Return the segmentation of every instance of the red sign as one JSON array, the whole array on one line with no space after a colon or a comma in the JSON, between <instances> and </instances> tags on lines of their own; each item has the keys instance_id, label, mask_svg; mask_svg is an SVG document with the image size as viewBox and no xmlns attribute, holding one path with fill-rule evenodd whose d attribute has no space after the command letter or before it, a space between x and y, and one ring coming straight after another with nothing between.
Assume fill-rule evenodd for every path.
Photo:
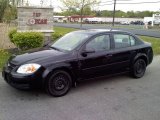
<instances>
[{"instance_id":1,"label":"red sign","mask_svg":"<svg viewBox=\"0 0 160 120\"><path fill-rule=\"evenodd\" d=\"M31 25L35 24L35 20L33 19L29 19L28 22L29 25Z\"/></svg>"},{"instance_id":2,"label":"red sign","mask_svg":"<svg viewBox=\"0 0 160 120\"><path fill-rule=\"evenodd\" d=\"M33 12L33 17L40 17L41 15L41 13L37 13Z\"/></svg>"},{"instance_id":3,"label":"red sign","mask_svg":"<svg viewBox=\"0 0 160 120\"><path fill-rule=\"evenodd\" d=\"M35 24L47 24L47 19L35 19Z\"/></svg>"},{"instance_id":4,"label":"red sign","mask_svg":"<svg viewBox=\"0 0 160 120\"><path fill-rule=\"evenodd\" d=\"M28 22L29 25L40 24L47 24L47 19L29 19Z\"/></svg>"},{"instance_id":5,"label":"red sign","mask_svg":"<svg viewBox=\"0 0 160 120\"><path fill-rule=\"evenodd\" d=\"M38 19L38 16L39 18L42 14L41 13L37 13L33 12L33 17L37 17L35 19L33 18L28 20L28 24L30 25L39 24L47 24L47 21L49 20L45 19Z\"/></svg>"}]
</instances>

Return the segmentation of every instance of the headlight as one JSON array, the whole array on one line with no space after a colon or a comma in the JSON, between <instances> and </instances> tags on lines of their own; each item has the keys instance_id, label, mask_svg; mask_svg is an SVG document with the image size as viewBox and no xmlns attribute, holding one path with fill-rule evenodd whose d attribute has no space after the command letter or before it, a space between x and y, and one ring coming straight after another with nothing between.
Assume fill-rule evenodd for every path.
<instances>
[{"instance_id":1,"label":"headlight","mask_svg":"<svg viewBox=\"0 0 160 120\"><path fill-rule=\"evenodd\" d=\"M26 74L30 74L36 72L41 66L41 65L33 63L31 64L26 64L22 65L18 68L17 73Z\"/></svg>"}]
</instances>

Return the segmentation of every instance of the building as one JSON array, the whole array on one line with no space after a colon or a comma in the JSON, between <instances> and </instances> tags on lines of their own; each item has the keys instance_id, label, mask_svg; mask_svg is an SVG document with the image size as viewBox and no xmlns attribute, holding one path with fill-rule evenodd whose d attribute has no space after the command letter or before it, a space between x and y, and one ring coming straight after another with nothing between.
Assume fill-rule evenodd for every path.
<instances>
[{"instance_id":1,"label":"building","mask_svg":"<svg viewBox=\"0 0 160 120\"><path fill-rule=\"evenodd\" d=\"M113 19L112 17L94 17L92 18L87 18L86 17L85 22L90 24L99 23L112 23ZM118 23L125 22L129 23L133 21L143 21L143 19L141 18L115 18L115 23Z\"/></svg>"},{"instance_id":2,"label":"building","mask_svg":"<svg viewBox=\"0 0 160 120\"><path fill-rule=\"evenodd\" d=\"M85 23L92 24L107 23L112 23L113 19L112 17L102 17L86 16L82 16L82 22ZM81 16L79 15L75 15L71 16L53 16L54 22L65 23L69 22L74 23L80 23L81 21ZM141 18L115 18L115 23L120 23L124 22L128 23L138 21L143 21L143 19Z\"/></svg>"},{"instance_id":3,"label":"building","mask_svg":"<svg viewBox=\"0 0 160 120\"><path fill-rule=\"evenodd\" d=\"M153 25L151 26L158 25L160 24L160 14L153 14L152 17L144 17L144 23L149 23L149 22Z\"/></svg>"},{"instance_id":4,"label":"building","mask_svg":"<svg viewBox=\"0 0 160 120\"><path fill-rule=\"evenodd\" d=\"M53 16L53 21L56 22L63 23L67 23L68 21L68 16Z\"/></svg>"},{"instance_id":5,"label":"building","mask_svg":"<svg viewBox=\"0 0 160 120\"><path fill-rule=\"evenodd\" d=\"M73 16L68 16L69 23L70 22L81 22L81 16L79 15L75 15ZM83 22L88 18L93 18L93 16L82 16L82 22Z\"/></svg>"}]
</instances>

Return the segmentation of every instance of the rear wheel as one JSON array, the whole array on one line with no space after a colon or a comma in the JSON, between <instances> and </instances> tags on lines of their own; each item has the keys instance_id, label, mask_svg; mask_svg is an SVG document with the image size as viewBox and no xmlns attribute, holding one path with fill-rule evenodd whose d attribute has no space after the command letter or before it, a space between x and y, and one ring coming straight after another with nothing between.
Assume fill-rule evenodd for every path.
<instances>
[{"instance_id":1,"label":"rear wheel","mask_svg":"<svg viewBox=\"0 0 160 120\"><path fill-rule=\"evenodd\" d=\"M144 60L143 59L140 59L136 60L136 61L133 65L132 69L132 73L133 77L138 78L140 78L144 76L146 69L146 64Z\"/></svg>"},{"instance_id":2,"label":"rear wheel","mask_svg":"<svg viewBox=\"0 0 160 120\"><path fill-rule=\"evenodd\" d=\"M63 96L68 93L68 92L70 89L72 85L72 81L70 76L67 72L63 71L56 71L49 79L46 84L46 91L51 95L57 97Z\"/></svg>"}]
</instances>

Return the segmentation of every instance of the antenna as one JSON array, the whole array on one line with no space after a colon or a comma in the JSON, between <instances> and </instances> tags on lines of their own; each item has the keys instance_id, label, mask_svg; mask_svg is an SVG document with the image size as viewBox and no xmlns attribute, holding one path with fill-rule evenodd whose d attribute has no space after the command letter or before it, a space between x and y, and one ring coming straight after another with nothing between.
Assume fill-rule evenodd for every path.
<instances>
[{"instance_id":1,"label":"antenna","mask_svg":"<svg viewBox=\"0 0 160 120\"><path fill-rule=\"evenodd\" d=\"M111 31L114 29L111 27L110 30Z\"/></svg>"},{"instance_id":2,"label":"antenna","mask_svg":"<svg viewBox=\"0 0 160 120\"><path fill-rule=\"evenodd\" d=\"M52 0L50 0L50 7L52 7Z\"/></svg>"},{"instance_id":3,"label":"antenna","mask_svg":"<svg viewBox=\"0 0 160 120\"><path fill-rule=\"evenodd\" d=\"M29 6L29 1L27 0L26 5L27 6Z\"/></svg>"},{"instance_id":4,"label":"antenna","mask_svg":"<svg viewBox=\"0 0 160 120\"><path fill-rule=\"evenodd\" d=\"M42 8L44 1L45 0L42 0L40 2Z\"/></svg>"}]
</instances>

